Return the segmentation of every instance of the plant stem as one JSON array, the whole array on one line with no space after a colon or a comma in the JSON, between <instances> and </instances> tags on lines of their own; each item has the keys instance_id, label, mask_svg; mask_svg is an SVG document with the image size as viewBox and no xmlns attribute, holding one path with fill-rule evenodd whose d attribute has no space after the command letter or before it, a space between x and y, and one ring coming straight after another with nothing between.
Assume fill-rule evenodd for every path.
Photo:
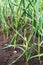
<instances>
[{"instance_id":1,"label":"plant stem","mask_svg":"<svg viewBox=\"0 0 43 65\"><path fill-rule=\"evenodd\" d=\"M30 33L30 35L27 42L26 43L26 65L28 65L28 60L27 60L29 55L28 51L29 53L28 49L29 43L33 35L34 29L33 31L33 27Z\"/></svg>"},{"instance_id":2,"label":"plant stem","mask_svg":"<svg viewBox=\"0 0 43 65\"><path fill-rule=\"evenodd\" d=\"M38 33L38 49L39 61L40 59L40 35Z\"/></svg>"}]
</instances>

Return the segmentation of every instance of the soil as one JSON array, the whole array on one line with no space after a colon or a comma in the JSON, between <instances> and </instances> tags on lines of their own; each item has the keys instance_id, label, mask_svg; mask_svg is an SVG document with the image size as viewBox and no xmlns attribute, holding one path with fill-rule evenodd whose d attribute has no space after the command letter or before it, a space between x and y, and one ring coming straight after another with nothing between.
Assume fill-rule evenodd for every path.
<instances>
[{"instance_id":1,"label":"soil","mask_svg":"<svg viewBox=\"0 0 43 65\"><path fill-rule=\"evenodd\" d=\"M12 46L11 48L3 49L5 50L0 49L0 65L8 65L13 61L19 56L21 56L19 55L23 52L19 49L14 49ZM39 60L37 59L39 58L34 58L36 59L33 59L29 61L29 65L38 65L43 65L43 59L42 57L42 61L41 59L42 63L40 64ZM22 57L14 64L12 65L26 65L26 61L24 56ZM15 53L15 51L16 51L16 52ZM35 54L35 53L34 52L34 54Z\"/></svg>"},{"instance_id":2,"label":"soil","mask_svg":"<svg viewBox=\"0 0 43 65\"><path fill-rule=\"evenodd\" d=\"M15 49L13 47L9 47L10 48L2 49L5 45L8 45L12 37L12 35L10 34L8 38L5 37L5 35L2 34L2 32L0 32L0 65L8 65L13 62L12 61L13 61L22 54L22 51L20 49ZM32 59L28 62L28 65L43 65L43 57L41 57L41 63L39 62L38 58ZM25 59L25 56L23 56L15 63L13 65L26 65L26 59ZM24 41L21 39L21 37L18 37L18 39L17 39L17 44L18 44ZM27 38L30 33L30 31L27 29ZM32 55L38 54L34 51L33 52ZM41 47L41 54L43 52L43 48ZM23 32L20 33L23 35ZM31 39L31 42L34 41ZM36 38L36 42L37 42L37 38ZM11 32L10 33L11 33Z\"/></svg>"}]
</instances>

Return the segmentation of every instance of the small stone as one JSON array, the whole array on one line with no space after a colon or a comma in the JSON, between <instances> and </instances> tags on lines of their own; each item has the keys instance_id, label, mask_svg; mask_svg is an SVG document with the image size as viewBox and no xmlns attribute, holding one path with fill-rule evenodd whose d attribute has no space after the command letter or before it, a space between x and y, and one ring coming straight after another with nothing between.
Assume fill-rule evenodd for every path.
<instances>
[{"instance_id":1,"label":"small stone","mask_svg":"<svg viewBox=\"0 0 43 65\"><path fill-rule=\"evenodd\" d=\"M16 51L12 52L16 54L18 52Z\"/></svg>"}]
</instances>

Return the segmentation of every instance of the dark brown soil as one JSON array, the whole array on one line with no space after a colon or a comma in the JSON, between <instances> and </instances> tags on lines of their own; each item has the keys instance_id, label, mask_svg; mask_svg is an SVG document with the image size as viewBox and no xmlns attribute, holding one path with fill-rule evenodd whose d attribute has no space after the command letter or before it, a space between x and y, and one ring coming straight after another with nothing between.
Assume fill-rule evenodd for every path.
<instances>
[{"instance_id":1,"label":"dark brown soil","mask_svg":"<svg viewBox=\"0 0 43 65\"><path fill-rule=\"evenodd\" d=\"M1 49L2 48L4 47L4 44L1 42L0 42L0 65L8 65L18 57L19 57L22 52L20 49L15 49L12 47L6 49ZM43 56L41 59L41 62L42 60L41 64L40 63L38 59L36 58L29 61L29 65L38 65L43 65ZM12 65L26 65L26 60L24 56L22 57L14 64ZM4 41L5 44L9 42L10 40L10 36L8 40L7 38L6 41ZM33 51L33 55L35 55L37 53ZM41 52L43 52L43 48L41 48ZM0 36L0 38L1 38L1 37ZM19 42L19 41L18 40L18 42ZM16 51L16 52L15 53L15 51Z\"/></svg>"},{"instance_id":2,"label":"dark brown soil","mask_svg":"<svg viewBox=\"0 0 43 65\"><path fill-rule=\"evenodd\" d=\"M12 46L11 48L5 49L4 50L0 49L0 65L8 65L13 61L19 56L21 56L19 55L23 52L19 49L14 49ZM43 65L43 59L42 57L42 61L41 59L42 63L40 64L39 60L36 58L34 59L33 59L29 61L29 65L39 65ZM21 57L15 64L12 65L26 65L26 62L25 57ZM17 51L16 53L14 52Z\"/></svg>"},{"instance_id":3,"label":"dark brown soil","mask_svg":"<svg viewBox=\"0 0 43 65\"><path fill-rule=\"evenodd\" d=\"M18 49L14 50L14 48L10 47L12 48L4 49L5 50L0 49L0 65L9 65L9 63L10 63L18 57L22 52L22 51ZM18 52L15 52L16 51Z\"/></svg>"}]
</instances>

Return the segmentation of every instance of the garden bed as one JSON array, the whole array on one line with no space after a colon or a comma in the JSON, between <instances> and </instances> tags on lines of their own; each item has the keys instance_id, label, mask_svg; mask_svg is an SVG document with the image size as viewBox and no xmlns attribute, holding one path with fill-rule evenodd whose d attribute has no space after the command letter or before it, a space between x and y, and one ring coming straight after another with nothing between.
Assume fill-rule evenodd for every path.
<instances>
[{"instance_id":1,"label":"garden bed","mask_svg":"<svg viewBox=\"0 0 43 65\"><path fill-rule=\"evenodd\" d=\"M17 49L14 49L14 47L12 46L11 47L7 48L4 49L4 47L6 47L7 45L9 45L10 42L12 37L12 34L10 33L9 37L7 39L5 34L3 35L2 33L0 33L0 65L8 65L13 62L17 58L22 54L22 50L18 48ZM30 65L32 64L32 65L43 65L43 57L42 56L40 62L39 62L39 59L38 58L35 58L30 60L30 59L28 63ZM17 62L11 65L26 65L26 58L25 58L25 55L24 55L19 60L18 59ZM17 44L19 44L23 42L22 38L21 37L18 37L18 39L17 39ZM36 55L37 54L37 52L33 50L32 55ZM27 38L30 33L30 31L29 30L27 30ZM43 47L41 47L41 53L43 53ZM32 37L31 42L33 42L33 37ZM35 41L37 42L37 36ZM37 49L37 46L34 47ZM21 33L23 35L23 32ZM5 38L5 39L4 39ZM41 63L40 63L41 62Z\"/></svg>"},{"instance_id":2,"label":"garden bed","mask_svg":"<svg viewBox=\"0 0 43 65\"><path fill-rule=\"evenodd\" d=\"M43 65L43 1L41 0L0 0L1 4L0 2L0 65Z\"/></svg>"}]
</instances>

